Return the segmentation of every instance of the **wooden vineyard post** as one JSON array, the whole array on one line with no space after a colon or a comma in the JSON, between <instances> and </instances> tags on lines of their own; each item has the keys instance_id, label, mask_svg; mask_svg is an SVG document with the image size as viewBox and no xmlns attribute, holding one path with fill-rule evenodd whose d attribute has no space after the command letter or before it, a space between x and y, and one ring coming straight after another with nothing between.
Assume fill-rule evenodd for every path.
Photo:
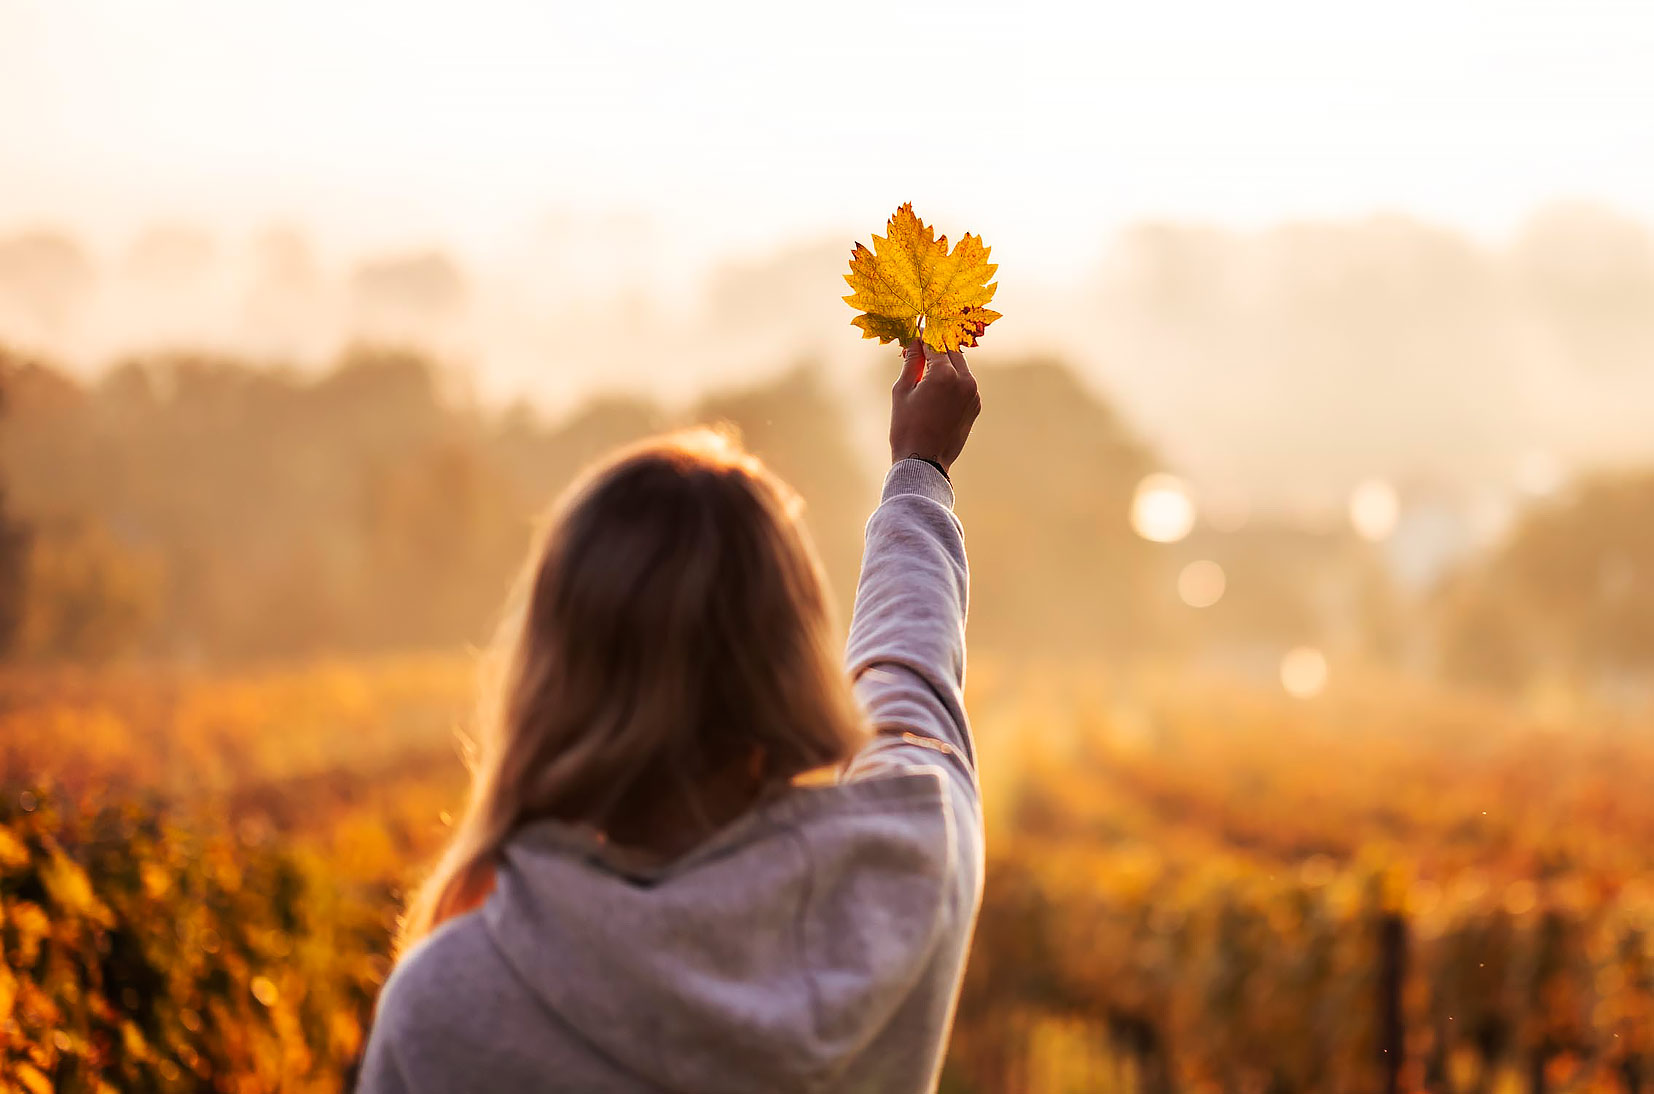
<instances>
[{"instance_id":1,"label":"wooden vineyard post","mask_svg":"<svg viewBox=\"0 0 1654 1094\"><path fill-rule=\"evenodd\" d=\"M1378 1019L1378 1049L1382 1091L1386 1094L1399 1094L1400 1080L1405 1058L1405 1032L1402 1001L1407 955L1407 925L1404 917L1398 912L1389 911L1379 917L1377 997Z\"/></svg>"}]
</instances>

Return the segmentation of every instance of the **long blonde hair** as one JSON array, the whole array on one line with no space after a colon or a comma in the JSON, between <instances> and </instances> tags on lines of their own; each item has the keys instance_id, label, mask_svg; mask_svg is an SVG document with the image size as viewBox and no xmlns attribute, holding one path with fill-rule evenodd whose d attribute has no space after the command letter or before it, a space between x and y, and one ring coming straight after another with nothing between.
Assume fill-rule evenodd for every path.
<instances>
[{"instance_id":1,"label":"long blonde hair","mask_svg":"<svg viewBox=\"0 0 1654 1094\"><path fill-rule=\"evenodd\" d=\"M771 787L809 770L846 761L866 733L842 671L822 569L800 520L799 498L726 434L700 429L641 443L590 471L562 497L509 602L482 691L468 805L437 865L410 904L399 938L400 951L486 897L501 848L521 825L544 817L590 826L618 843L645 842L653 819L702 837Z\"/></svg>"}]
</instances>

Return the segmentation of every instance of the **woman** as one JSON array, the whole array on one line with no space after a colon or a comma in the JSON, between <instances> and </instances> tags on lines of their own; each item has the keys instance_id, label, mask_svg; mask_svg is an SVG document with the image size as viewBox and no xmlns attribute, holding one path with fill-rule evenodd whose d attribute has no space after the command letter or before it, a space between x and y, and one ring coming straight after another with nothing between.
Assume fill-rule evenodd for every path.
<instances>
[{"instance_id":1,"label":"woman","mask_svg":"<svg viewBox=\"0 0 1654 1094\"><path fill-rule=\"evenodd\" d=\"M793 496L754 459L707 431L634 447L593 473L564 500L508 624L504 672L485 720L470 804L444 856L406 917L402 956L380 999L358 1089L373 1094L469 1091L921 1091L935 1088L980 896L983 840L973 747L962 704L967 568L948 472L981 407L965 358L912 346L893 390L890 472L869 525L844 674L832 647L829 600Z\"/></svg>"}]
</instances>

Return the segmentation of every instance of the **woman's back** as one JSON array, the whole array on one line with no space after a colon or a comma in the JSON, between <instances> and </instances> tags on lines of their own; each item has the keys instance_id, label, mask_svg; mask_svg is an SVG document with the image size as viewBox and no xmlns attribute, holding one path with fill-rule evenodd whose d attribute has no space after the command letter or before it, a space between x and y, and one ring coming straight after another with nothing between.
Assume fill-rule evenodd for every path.
<instances>
[{"instance_id":1,"label":"woman's back","mask_svg":"<svg viewBox=\"0 0 1654 1094\"><path fill-rule=\"evenodd\" d=\"M363 1091L640 1091L927 1090L935 1086L982 885L982 834L973 749L962 706L967 576L962 536L946 475L925 461L903 458L893 466L869 528L846 667L875 734L834 783L779 786L685 854L663 861L606 840L589 826L545 818L517 826L494 866L492 891L478 911L451 918L404 957L382 995L361 1081Z\"/></svg>"}]
</instances>

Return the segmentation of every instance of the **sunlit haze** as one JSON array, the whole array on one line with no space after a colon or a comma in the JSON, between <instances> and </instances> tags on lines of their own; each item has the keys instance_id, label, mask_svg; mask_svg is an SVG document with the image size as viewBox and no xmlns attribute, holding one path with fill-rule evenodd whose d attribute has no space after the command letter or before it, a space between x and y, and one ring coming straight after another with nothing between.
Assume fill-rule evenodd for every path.
<instances>
[{"instance_id":1,"label":"sunlit haze","mask_svg":"<svg viewBox=\"0 0 1654 1094\"><path fill-rule=\"evenodd\" d=\"M70 0L11 0L0 6L0 223L58 219L121 233L152 217L200 217L233 228L298 217L340 244L442 240L477 249L500 245L554 209L638 211L676 244L715 251L759 249L819 231L867 231L900 199L988 236L1022 276L1059 275L1095 260L1103 229L1143 216L1211 219L1237 225L1398 209L1484 232L1504 231L1547 199L1586 196L1654 216L1654 8L1626 2L1541 5L1401 3L1363 11L1308 3L1121 5L773 5L573 5L489 0L468 4Z\"/></svg>"},{"instance_id":2,"label":"sunlit haze","mask_svg":"<svg viewBox=\"0 0 1654 1094\"><path fill-rule=\"evenodd\" d=\"M352 1092L460 1080L485 1089L932 1089L958 1093L1649 1094L1654 1065L1654 0L782 2L630 4L583 0L0 0L0 1091ZM904 380L898 345L922 332L966 356Z\"/></svg>"},{"instance_id":3,"label":"sunlit haze","mask_svg":"<svg viewBox=\"0 0 1654 1094\"><path fill-rule=\"evenodd\" d=\"M1305 3L1136 5L728 5L249 3L0 0L0 237L18 241L0 268L0 340L88 377L135 351L193 348L323 369L353 340L412 342L430 352L492 406L520 396L560 414L594 391L639 390L681 405L714 385L771 377L809 360L848 390L892 359L856 337L840 297L846 253L907 199L943 233L979 232L994 249L1003 315L980 350L984 362L1051 353L1107 399L1205 499L1214 527L1256 505L1336 520L1369 479L1390 485L1350 510L1362 534L1432 558L1496 531L1510 498L1578 467L1622 463L1654 450L1638 408L1654 386L1634 333L1654 256L1654 7L1627 3L1544 5L1400 3L1364 13ZM1467 529L1422 549L1408 495L1438 488ZM1581 338L1575 327L1606 305L1622 318ZM1535 317L1552 303L1588 316L1540 328ZM71 245L43 258L42 233Z\"/></svg>"}]
</instances>

